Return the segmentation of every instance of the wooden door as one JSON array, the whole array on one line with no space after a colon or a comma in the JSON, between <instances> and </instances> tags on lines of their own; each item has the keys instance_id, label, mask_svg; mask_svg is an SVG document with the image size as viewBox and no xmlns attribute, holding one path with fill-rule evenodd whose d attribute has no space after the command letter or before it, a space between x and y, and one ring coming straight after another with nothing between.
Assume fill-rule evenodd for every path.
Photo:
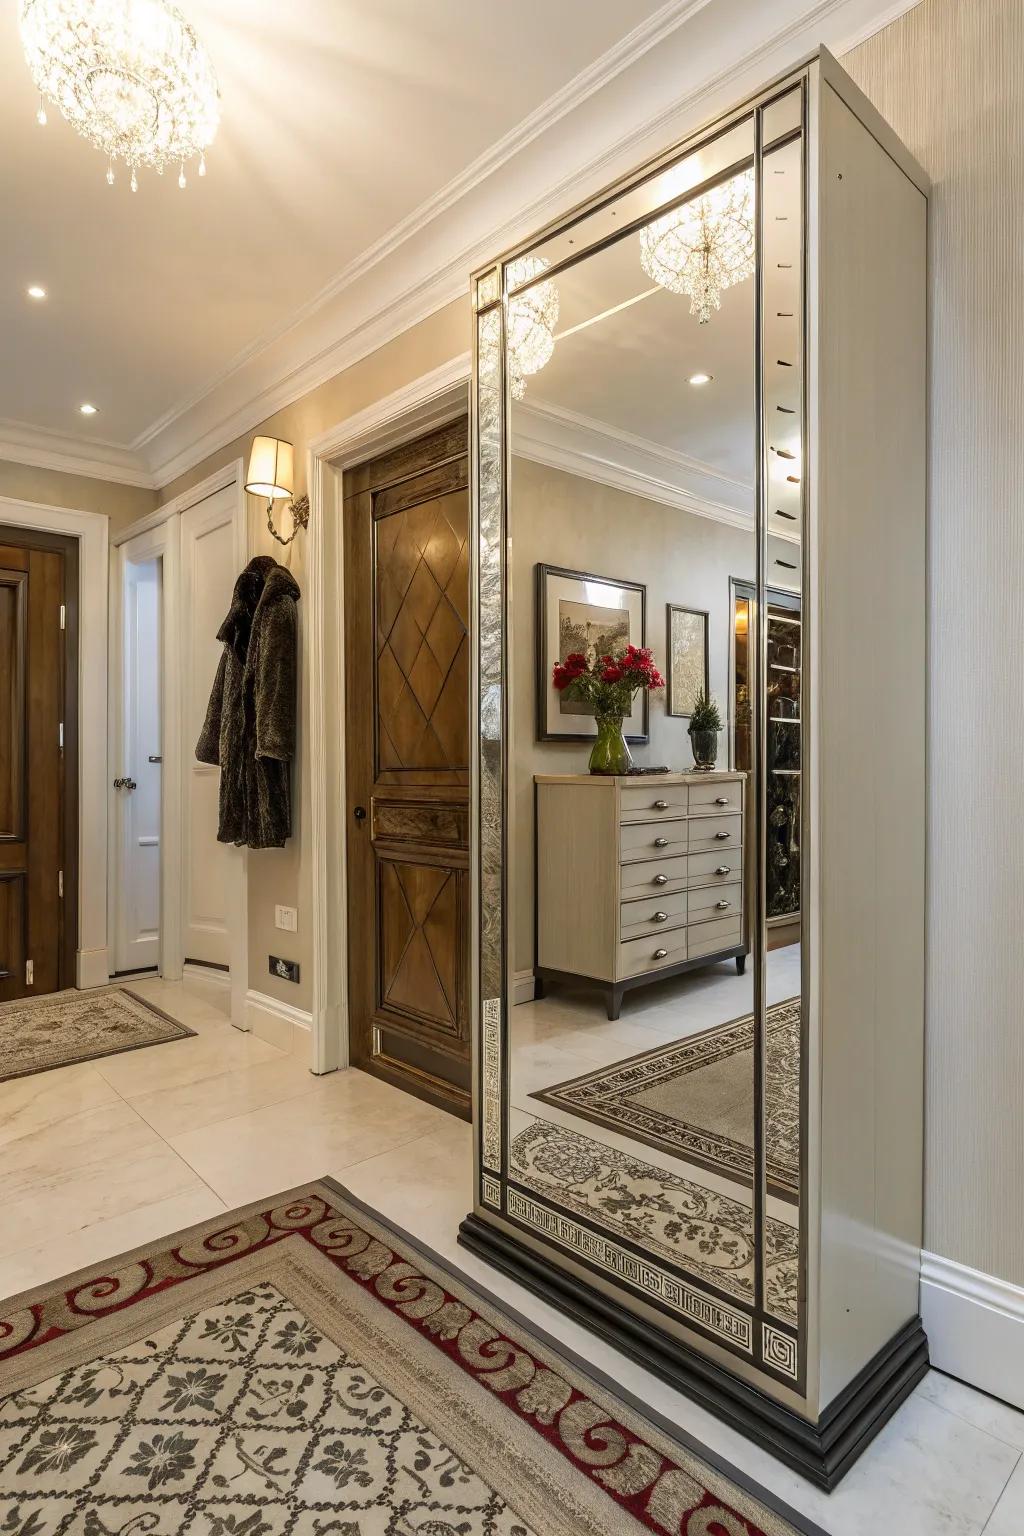
<instances>
[{"instance_id":1,"label":"wooden door","mask_svg":"<svg viewBox=\"0 0 1024 1536\"><path fill-rule=\"evenodd\" d=\"M45 547L31 548L23 534L2 530L0 541L0 1002L45 993L74 984L76 861L73 854L76 723L66 695L68 620L74 618L74 603L65 589L67 565L74 564L72 591L77 592L77 566L56 536L34 535Z\"/></svg>"},{"instance_id":2,"label":"wooden door","mask_svg":"<svg viewBox=\"0 0 1024 1536\"><path fill-rule=\"evenodd\" d=\"M346 773L349 823L348 896L350 1030L352 1063L468 1119L470 1114L470 1041L468 1011L469 590L467 425L464 419L345 474Z\"/></svg>"}]
</instances>

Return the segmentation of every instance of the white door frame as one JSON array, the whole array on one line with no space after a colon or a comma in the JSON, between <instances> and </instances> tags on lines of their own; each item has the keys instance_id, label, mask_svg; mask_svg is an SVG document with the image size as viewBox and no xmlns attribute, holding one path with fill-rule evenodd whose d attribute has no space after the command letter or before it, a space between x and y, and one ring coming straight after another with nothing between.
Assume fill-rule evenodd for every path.
<instances>
[{"instance_id":1,"label":"white door frame","mask_svg":"<svg viewBox=\"0 0 1024 1536\"><path fill-rule=\"evenodd\" d=\"M119 767L123 764L124 642L124 587L130 547L132 560L158 559L161 565L161 679L162 689L161 750L162 754L161 807L159 972L165 979L180 979L182 971L180 904L181 858L180 835L181 757L180 727L179 576L180 529L176 515L161 508L159 522L151 516L114 536L110 550L109 671L114 682L110 698L110 763ZM108 928L114 953L117 929L119 888L122 869L118 816L111 815L109 831L109 899Z\"/></svg>"},{"instance_id":2,"label":"white door frame","mask_svg":"<svg viewBox=\"0 0 1024 1536\"><path fill-rule=\"evenodd\" d=\"M79 872L76 986L83 988L106 985L109 979L109 960L107 910L107 835L109 787L107 769L107 610L108 518L103 514L60 508L19 498L0 496L0 523L33 531L50 532L79 539L79 790L78 835Z\"/></svg>"},{"instance_id":3,"label":"white door frame","mask_svg":"<svg viewBox=\"0 0 1024 1536\"><path fill-rule=\"evenodd\" d=\"M121 677L121 600L124 558L120 547L144 534L150 534L163 555L163 649L164 685L163 716L164 768L161 831L163 842L161 872L161 975L166 979L180 979L183 973L183 770L186 754L195 744L183 741L182 665L185 623L182 600L180 514L221 490L236 487L232 522L236 568L240 571L248 561L248 525L241 459L236 459L117 534L111 561L111 592L116 594L118 613L111 616L111 663L113 675ZM232 918L229 930L231 1020L238 1028L247 1029L245 1003L248 986L248 896L246 851L236 850L229 908ZM120 750L120 718L114 726L112 717L111 754ZM112 883L118 876L116 860L111 860ZM111 908L113 912L117 892L111 891Z\"/></svg>"},{"instance_id":4,"label":"white door frame","mask_svg":"<svg viewBox=\"0 0 1024 1536\"><path fill-rule=\"evenodd\" d=\"M326 1073L349 1064L346 865L348 829L345 794L344 578L342 525L345 469L432 430L468 408L472 358L465 352L372 405L338 423L310 442L306 475L310 501L305 640L309 692L311 828L313 1073Z\"/></svg>"}]
</instances>

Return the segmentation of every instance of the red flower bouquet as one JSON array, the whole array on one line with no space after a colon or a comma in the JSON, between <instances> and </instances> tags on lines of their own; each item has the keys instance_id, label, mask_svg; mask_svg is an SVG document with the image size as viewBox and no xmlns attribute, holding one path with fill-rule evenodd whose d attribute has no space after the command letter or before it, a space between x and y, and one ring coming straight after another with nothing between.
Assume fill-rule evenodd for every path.
<instances>
[{"instance_id":1,"label":"red flower bouquet","mask_svg":"<svg viewBox=\"0 0 1024 1536\"><path fill-rule=\"evenodd\" d=\"M620 654L589 657L581 653L573 653L554 665L552 680L554 687L568 697L592 705L599 733L590 760L591 773L624 774L631 768L631 757L622 732L622 721L632 712L634 697L640 690L653 691L663 688L665 683L649 648L629 645Z\"/></svg>"}]
</instances>

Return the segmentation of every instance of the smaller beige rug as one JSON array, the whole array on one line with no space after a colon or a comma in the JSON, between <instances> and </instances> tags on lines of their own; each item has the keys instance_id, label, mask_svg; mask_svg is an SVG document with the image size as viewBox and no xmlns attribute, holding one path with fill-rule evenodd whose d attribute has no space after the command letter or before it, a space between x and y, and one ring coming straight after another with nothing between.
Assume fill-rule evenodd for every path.
<instances>
[{"instance_id":1,"label":"smaller beige rug","mask_svg":"<svg viewBox=\"0 0 1024 1536\"><path fill-rule=\"evenodd\" d=\"M194 1031L120 986L81 991L73 989L0 1005L0 1081L194 1035Z\"/></svg>"}]
</instances>

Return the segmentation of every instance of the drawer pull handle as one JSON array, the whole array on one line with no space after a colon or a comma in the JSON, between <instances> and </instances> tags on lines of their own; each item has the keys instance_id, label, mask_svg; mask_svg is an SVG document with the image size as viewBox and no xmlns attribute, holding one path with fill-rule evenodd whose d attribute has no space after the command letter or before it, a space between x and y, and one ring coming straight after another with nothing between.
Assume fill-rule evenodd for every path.
<instances>
[{"instance_id":1,"label":"drawer pull handle","mask_svg":"<svg viewBox=\"0 0 1024 1536\"><path fill-rule=\"evenodd\" d=\"M653 803L653 808L660 811L668 809L668 802L663 799L658 799Z\"/></svg>"},{"instance_id":2,"label":"drawer pull handle","mask_svg":"<svg viewBox=\"0 0 1024 1536\"><path fill-rule=\"evenodd\" d=\"M731 837L731 833L727 831L720 831L715 834L715 839L720 841L729 839Z\"/></svg>"},{"instance_id":3,"label":"drawer pull handle","mask_svg":"<svg viewBox=\"0 0 1024 1536\"><path fill-rule=\"evenodd\" d=\"M652 916L651 921L658 923L665 923L668 919L668 913L661 911L656 911Z\"/></svg>"},{"instance_id":4,"label":"drawer pull handle","mask_svg":"<svg viewBox=\"0 0 1024 1536\"><path fill-rule=\"evenodd\" d=\"M653 954L652 959L659 960L667 957L668 951L663 948L658 948Z\"/></svg>"},{"instance_id":5,"label":"drawer pull handle","mask_svg":"<svg viewBox=\"0 0 1024 1536\"><path fill-rule=\"evenodd\" d=\"M719 910L725 910L731 906L731 901L723 899L718 901L715 906Z\"/></svg>"},{"instance_id":6,"label":"drawer pull handle","mask_svg":"<svg viewBox=\"0 0 1024 1536\"><path fill-rule=\"evenodd\" d=\"M663 873L660 873L653 877L652 883L658 886L662 886L666 884L669 878Z\"/></svg>"},{"instance_id":7,"label":"drawer pull handle","mask_svg":"<svg viewBox=\"0 0 1024 1536\"><path fill-rule=\"evenodd\" d=\"M730 866L718 865L715 870L714 873L719 876L723 876L728 874L732 871Z\"/></svg>"},{"instance_id":8,"label":"drawer pull handle","mask_svg":"<svg viewBox=\"0 0 1024 1536\"><path fill-rule=\"evenodd\" d=\"M659 837L654 840L653 846L657 848L663 848L668 846L668 839L663 837Z\"/></svg>"},{"instance_id":9,"label":"drawer pull handle","mask_svg":"<svg viewBox=\"0 0 1024 1536\"><path fill-rule=\"evenodd\" d=\"M723 796L716 797L716 798L714 803L719 806L724 806L729 803L728 798Z\"/></svg>"}]
</instances>

